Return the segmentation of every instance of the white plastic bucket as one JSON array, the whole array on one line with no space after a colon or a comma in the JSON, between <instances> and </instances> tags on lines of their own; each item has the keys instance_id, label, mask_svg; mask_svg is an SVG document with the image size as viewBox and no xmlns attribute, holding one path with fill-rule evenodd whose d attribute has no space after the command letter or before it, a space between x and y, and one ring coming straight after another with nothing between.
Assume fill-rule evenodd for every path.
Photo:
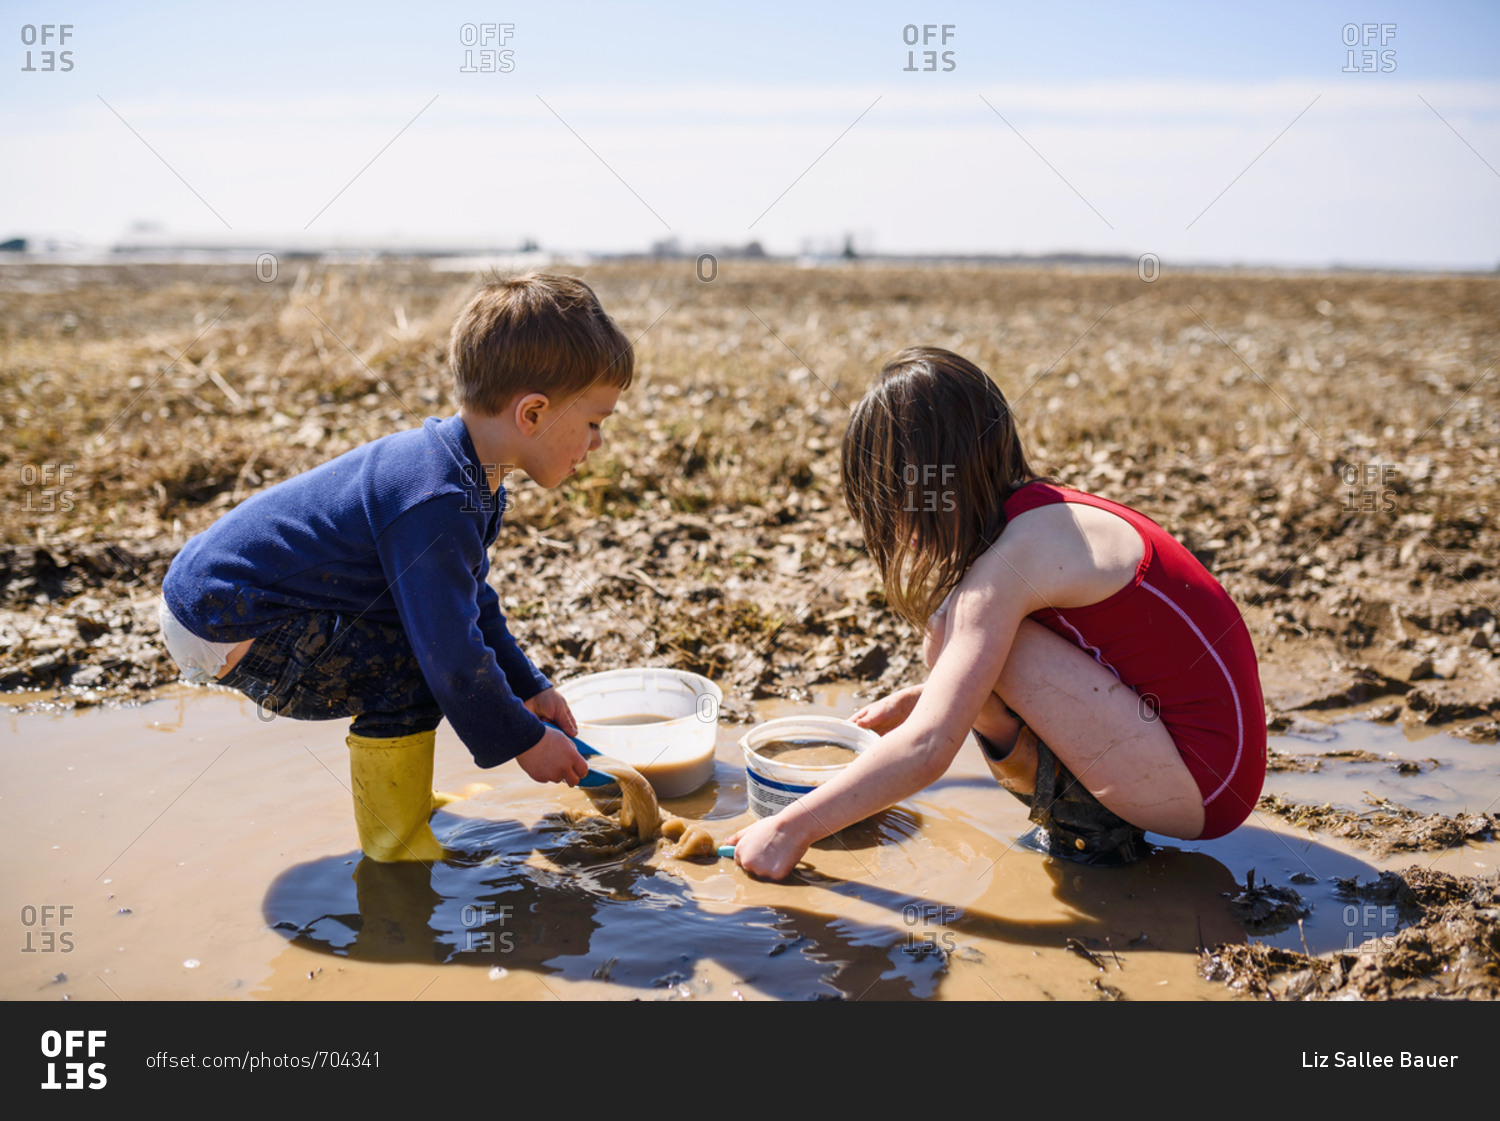
<instances>
[{"instance_id":1,"label":"white plastic bucket","mask_svg":"<svg viewBox=\"0 0 1500 1121\"><path fill-rule=\"evenodd\" d=\"M588 675L558 685L579 724L578 738L603 753L634 767L651 783L659 797L670 798L688 794L706 784L714 773L714 756L722 694L719 687L702 675L661 668L630 668ZM643 714L666 718L653 723L609 724L598 721Z\"/></svg>"},{"instance_id":2,"label":"white plastic bucket","mask_svg":"<svg viewBox=\"0 0 1500 1121\"><path fill-rule=\"evenodd\" d=\"M751 811L758 819L773 815L843 771L849 763L818 766L787 764L759 755L757 749L778 741L825 742L845 746L859 754L879 741L878 734L839 718L822 716L799 716L774 719L752 728L739 742L745 753L748 803Z\"/></svg>"}]
</instances>

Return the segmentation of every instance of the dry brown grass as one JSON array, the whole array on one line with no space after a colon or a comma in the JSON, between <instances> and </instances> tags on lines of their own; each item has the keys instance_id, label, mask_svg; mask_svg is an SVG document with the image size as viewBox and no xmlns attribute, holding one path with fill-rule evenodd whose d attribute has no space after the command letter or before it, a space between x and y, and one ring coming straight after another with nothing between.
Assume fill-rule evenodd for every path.
<instances>
[{"instance_id":1,"label":"dry brown grass","mask_svg":"<svg viewBox=\"0 0 1500 1121\"><path fill-rule=\"evenodd\" d=\"M519 484L496 559L516 622L562 671L653 654L774 685L833 674L875 641L890 646L886 682L910 672L906 629L877 621L879 596L840 498L836 455L846 412L891 352L919 342L958 350L988 370L1013 402L1034 462L1068 482L1141 508L1186 541L1240 600L1271 612L1266 626L1316 628L1316 610L1339 614L1339 595L1370 580L1392 589L1440 589L1458 606L1460 627L1483 627L1493 593L1500 381L1500 277L1170 273L1150 285L1125 272L852 265L817 269L730 261L705 285L687 260L557 268L585 276L637 346L640 375L585 470L557 492ZM260 284L249 267L6 268L0 271L0 471L9 482L0 519L12 640L0 642L0 672L21 683L58 679L30 673L28 635L51 600L151 583L183 540L249 494L352 447L452 410L443 354L450 323L474 282L409 261L359 267L285 263L275 284ZM757 641L793 645L802 661L739 670ZM1364 465L1381 475L1368 510L1345 480ZM87 648L49 673L88 663ZM26 550L41 545L53 567Z\"/></svg>"}]
</instances>

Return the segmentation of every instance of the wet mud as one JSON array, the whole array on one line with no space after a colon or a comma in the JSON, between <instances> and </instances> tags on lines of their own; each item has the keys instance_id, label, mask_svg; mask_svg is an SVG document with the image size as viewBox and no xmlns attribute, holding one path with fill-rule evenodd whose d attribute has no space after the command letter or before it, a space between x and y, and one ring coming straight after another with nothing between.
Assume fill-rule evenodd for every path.
<instances>
[{"instance_id":1,"label":"wet mud","mask_svg":"<svg viewBox=\"0 0 1500 1121\"><path fill-rule=\"evenodd\" d=\"M592 855L612 856L663 841L662 854L680 859L717 859L717 845L711 833L704 826L662 814L654 788L635 768L604 755L590 758L591 769L615 777L618 786L587 789L596 812L565 810L546 816L544 829L566 833L563 843L565 850L580 849Z\"/></svg>"},{"instance_id":2,"label":"wet mud","mask_svg":"<svg viewBox=\"0 0 1500 1121\"><path fill-rule=\"evenodd\" d=\"M1453 736L1409 738L1402 727L1367 721L1324 724L1302 719L1292 726L1269 756L1265 791L1256 811L1356 845L1382 857L1391 853L1435 852L1473 841L1492 841L1500 824L1500 771L1494 745L1473 745ZM1441 744L1441 751L1423 752L1423 744Z\"/></svg>"},{"instance_id":3,"label":"wet mud","mask_svg":"<svg viewBox=\"0 0 1500 1121\"><path fill-rule=\"evenodd\" d=\"M1461 814L1453 817L1436 814L1423 814L1381 797L1366 794L1365 799L1374 809L1357 812L1325 805L1311 806L1291 802L1280 796L1274 795L1260 799L1257 810L1282 816L1295 824L1366 845L1378 855L1396 851L1430 851L1448 848L1468 840L1491 840L1495 832L1496 818L1486 813Z\"/></svg>"},{"instance_id":4,"label":"wet mud","mask_svg":"<svg viewBox=\"0 0 1500 1121\"><path fill-rule=\"evenodd\" d=\"M445 727L439 731L436 785L472 792L434 816L434 831L456 858L431 867L364 862L355 848L341 727L258 718L252 704L223 690L178 688L140 707L8 716L0 781L8 809L0 825L3 875L14 897L29 904L68 905L71 953L18 953L0 961L0 994L9 999L496 999L1229 999L1261 996L1242 962L1311 960L1318 978L1367 944L1395 940L1454 966L1465 949L1457 933L1483 933L1488 905L1433 921L1496 866L1500 845L1472 841L1431 855L1454 886L1449 896L1391 893L1389 902L1349 894L1405 866L1265 814L1213 843L1155 841L1151 854L1125 869L1096 869L1045 858L1018 843L1029 828L1023 809L997 788L972 743L945 777L918 796L815 846L786 883L755 882L726 860L678 858L667 841L607 850L579 834L580 820L605 821L585 793L533 783L512 765L480 773ZM737 727L722 726L714 781L689 797L664 800L663 812L720 839L749 820ZM848 715L860 701L849 687L817 691L807 703L761 701L755 714L766 719L799 711ZM1451 762L1473 744L1428 736L1411 753ZM0 936L39 947L44 928L11 912ZM1421 996L1392 972L1388 990L1365 984L1363 995ZM1491 996L1483 984L1446 980L1442 994ZM1224 971L1202 975L1199 963L1216 960ZM1406 948L1391 963L1415 969ZM1346 740L1365 726L1339 727Z\"/></svg>"},{"instance_id":5,"label":"wet mud","mask_svg":"<svg viewBox=\"0 0 1500 1121\"><path fill-rule=\"evenodd\" d=\"M1374 881L1340 881L1338 893L1348 911L1368 915L1377 910L1401 915L1402 928L1369 937L1345 951L1317 957L1283 948L1251 943L1219 947L1203 954L1202 975L1248 995L1274 1000L1495 999L1500 996L1500 877L1461 878L1415 865L1398 872L1385 872Z\"/></svg>"}]
</instances>

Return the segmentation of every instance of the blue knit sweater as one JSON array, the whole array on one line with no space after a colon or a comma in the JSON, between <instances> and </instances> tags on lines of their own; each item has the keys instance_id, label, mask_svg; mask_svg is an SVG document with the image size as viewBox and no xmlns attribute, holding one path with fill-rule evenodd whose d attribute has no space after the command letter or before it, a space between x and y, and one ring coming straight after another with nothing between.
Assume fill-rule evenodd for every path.
<instances>
[{"instance_id":1,"label":"blue knit sweater","mask_svg":"<svg viewBox=\"0 0 1500 1121\"><path fill-rule=\"evenodd\" d=\"M422 427L377 439L248 498L187 544L170 565L162 590L172 612L191 632L208 641L237 642L264 634L293 613L327 611L401 624L410 640L426 680L442 710L481 768L496 766L537 744L545 727L522 703L551 686L510 636L495 591L487 584L488 549L499 533L506 491L490 493L471 439L460 417L428 418Z\"/></svg>"}]
</instances>

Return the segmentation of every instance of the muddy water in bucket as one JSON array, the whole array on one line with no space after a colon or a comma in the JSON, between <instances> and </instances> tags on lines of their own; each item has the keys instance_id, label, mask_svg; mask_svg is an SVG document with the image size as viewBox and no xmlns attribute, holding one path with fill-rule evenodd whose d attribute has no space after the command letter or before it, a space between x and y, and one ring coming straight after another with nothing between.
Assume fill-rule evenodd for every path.
<instances>
[{"instance_id":1,"label":"muddy water in bucket","mask_svg":"<svg viewBox=\"0 0 1500 1121\"><path fill-rule=\"evenodd\" d=\"M817 714L776 718L752 728L740 741L744 752L749 809L757 817L769 817L842 772L864 750L878 742L878 735L843 720Z\"/></svg>"},{"instance_id":2,"label":"muddy water in bucket","mask_svg":"<svg viewBox=\"0 0 1500 1121\"><path fill-rule=\"evenodd\" d=\"M578 737L600 751L635 768L649 781L660 797L680 797L700 788L712 779L721 692L713 682L697 674L658 668L641 668L610 671L576 678L558 685L558 691L569 704L579 725Z\"/></svg>"},{"instance_id":3,"label":"muddy water in bucket","mask_svg":"<svg viewBox=\"0 0 1500 1121\"><path fill-rule=\"evenodd\" d=\"M775 741L757 748L757 753L764 758L785 764L805 766L834 766L843 767L854 761L858 753L847 745L829 741L812 740L807 742L789 741Z\"/></svg>"},{"instance_id":4,"label":"muddy water in bucket","mask_svg":"<svg viewBox=\"0 0 1500 1121\"><path fill-rule=\"evenodd\" d=\"M1086 869L1046 859L1014 843L1029 827L1023 807L996 788L974 745L966 744L950 773L915 797L815 846L787 883L758 883L727 861L676 860L661 843L601 856L573 843L553 814L597 812L583 792L531 782L515 763L481 772L445 724L439 730L435 781L440 790L490 784L434 816L434 832L458 855L434 867L363 862L356 851L340 722L260 721L251 702L223 690L178 688L139 708L0 716L0 871L10 904L0 916L0 936L19 949L41 931L22 922L22 904L68 904L69 954L15 952L0 958L0 999L62 999L709 999L1099 999L1114 991L1134 999L1230 999L1229 989L1197 977L1197 943L1252 941L1323 953L1377 940L1408 920L1379 908L1349 908L1335 880L1418 863L1470 875L1496 869L1500 847L1493 843L1381 859L1265 815L1220 841L1170 843L1126 870ZM1488 746L1436 735L1411 743L1395 728L1337 724L1330 743L1272 737L1277 750L1328 757L1317 773L1271 775L1266 787L1359 807L1365 788L1438 808L1481 808L1500 793ZM662 799L664 813L703 826L719 840L749 821L740 726L720 728L711 781L687 797ZM1259 882L1295 887L1312 911L1303 924L1246 926L1227 903L1252 868ZM812 704L757 703L760 720L812 713L843 717L865 699L843 689L816 692ZM1351 761L1330 755L1337 748L1366 748L1389 761ZM1419 762L1420 774L1400 774L1397 757Z\"/></svg>"}]
</instances>

